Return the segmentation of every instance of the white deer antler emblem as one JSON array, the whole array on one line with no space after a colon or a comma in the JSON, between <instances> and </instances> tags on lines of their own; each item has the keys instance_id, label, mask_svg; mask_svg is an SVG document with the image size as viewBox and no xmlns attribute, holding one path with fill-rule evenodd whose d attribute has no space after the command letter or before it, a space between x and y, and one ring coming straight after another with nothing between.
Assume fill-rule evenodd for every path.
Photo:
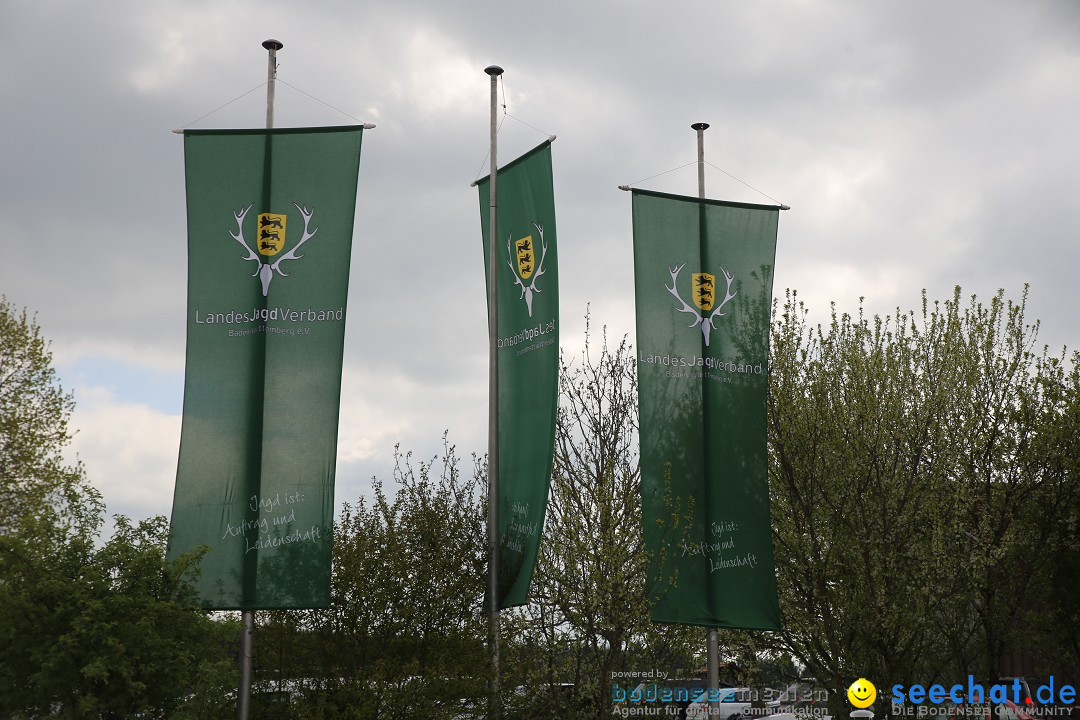
<instances>
[{"instance_id":1,"label":"white deer antler emblem","mask_svg":"<svg viewBox=\"0 0 1080 720\"><path fill-rule=\"evenodd\" d=\"M230 235L246 249L248 253L244 260L255 260L258 264L258 268L252 277L258 276L261 282L263 297L267 296L270 283L274 276L275 271L283 277L289 276L280 269L280 264L286 260L294 260L302 258L302 254L297 256L296 251L316 233L317 229L309 231L309 224L314 210L294 204L301 213L304 220L304 232L299 242L290 250L279 258L272 264L262 262L258 254L253 251L246 241L243 234L243 223L252 205L239 212L233 212L238 226L237 232L230 231Z\"/></svg>"},{"instance_id":2,"label":"white deer antler emblem","mask_svg":"<svg viewBox=\"0 0 1080 720\"><path fill-rule=\"evenodd\" d=\"M514 275L514 282L522 288L520 298L524 298L526 303L529 317L532 317L532 310L533 294L542 292L536 286L537 279L544 274L543 264L546 256L547 246L544 240L544 230L539 224L533 223L539 235L542 248L540 261L536 264L536 270L532 273L531 282L527 286L522 280L512 260L506 260ZM513 239L512 234L507 243L508 254L512 259L515 254L513 248Z\"/></svg>"},{"instance_id":3,"label":"white deer antler emblem","mask_svg":"<svg viewBox=\"0 0 1080 720\"><path fill-rule=\"evenodd\" d=\"M731 286L734 276L721 267L721 271L725 277L726 285L725 297L707 317L703 315L681 298L677 289L677 278L685 264L669 270L672 281L672 287L664 287L680 302L681 306L678 311L692 315L694 319L688 327L692 328L700 323L705 345L709 346L710 334L711 330L715 328L713 324L714 320L717 316L726 316L721 310L736 294L731 292Z\"/></svg>"}]
</instances>

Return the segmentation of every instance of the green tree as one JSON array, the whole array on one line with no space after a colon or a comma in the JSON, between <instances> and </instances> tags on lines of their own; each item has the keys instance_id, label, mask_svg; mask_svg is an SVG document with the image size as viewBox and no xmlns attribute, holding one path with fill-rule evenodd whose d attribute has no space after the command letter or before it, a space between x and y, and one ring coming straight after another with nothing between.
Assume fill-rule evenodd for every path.
<instances>
[{"instance_id":1,"label":"green tree","mask_svg":"<svg viewBox=\"0 0 1080 720\"><path fill-rule=\"evenodd\" d=\"M525 701L518 710L532 717L607 717L611 710L611 672L643 673L653 669L686 668L694 663L701 630L650 623L650 597L663 590L650 584L650 567L664 558L644 547L641 532L642 513L637 454L637 406L635 360L626 338L611 349L605 337L597 357L593 354L587 329L585 348L579 361L562 360L554 468L547 517L529 605L505 618L509 661L506 674L518 681L525 680Z\"/></svg>"},{"instance_id":2,"label":"green tree","mask_svg":"<svg viewBox=\"0 0 1080 720\"><path fill-rule=\"evenodd\" d=\"M1039 323L1025 320L1026 290L1019 303L1006 302L1000 292L986 305L973 299L961 313L959 290L952 300L936 305L930 316L940 317L950 327L960 327L955 360L957 376L951 395L954 405L947 418L950 431L945 446L952 459L948 488L952 491L954 532L949 549L952 558L965 558L954 569L957 579L973 591L970 602L981 658L979 665L953 667L961 673L974 670L994 679L1002 673L1001 661L1010 649L1022 649L1032 628L1032 619L1043 612L1046 595L1054 592L1051 547L1060 521L1077 489L1076 478L1063 471L1060 432L1068 423L1069 390L1063 357L1051 357L1046 349L1036 350Z\"/></svg>"},{"instance_id":3,"label":"green tree","mask_svg":"<svg viewBox=\"0 0 1080 720\"><path fill-rule=\"evenodd\" d=\"M1067 406L1062 360L1033 352L1038 325L1025 322L1023 301L1010 303L999 292L987 306L973 299L965 306L958 288L951 299L931 305L924 296L922 312L899 312L886 318L833 313L828 327L807 327L805 310L793 292L775 318L772 345L769 434L775 551L782 607L788 631L780 643L837 696L857 677L885 677L902 684L927 683L969 672L990 677L1026 615L1040 603L1038 581L1049 573L1050 515L1065 507L1076 483L1059 470L1064 447L1058 442L1056 455L1043 452Z\"/></svg>"},{"instance_id":4,"label":"green tree","mask_svg":"<svg viewBox=\"0 0 1080 720\"><path fill-rule=\"evenodd\" d=\"M28 522L36 521L46 514L54 517L57 524L66 525L79 521L75 515L81 504L80 497L88 492L82 467L78 464L70 465L63 460L62 452L71 440L69 421L74 404L72 394L64 392L57 382L48 344L36 323L25 310L19 311L4 297L0 297L0 536L16 534Z\"/></svg>"},{"instance_id":5,"label":"green tree","mask_svg":"<svg viewBox=\"0 0 1080 720\"><path fill-rule=\"evenodd\" d=\"M206 706L223 705L229 685L219 677L200 676L200 668L214 666L218 674L231 664L229 636L198 607L186 577L194 558L172 564L164 561L167 522L162 516L134 524L118 516L114 535L98 547L91 532L56 533L53 527L5 538L0 545L0 587L6 600L0 607L0 636L7 652L0 662L0 708L7 712L73 717L130 717L139 712L155 718L180 712L185 704ZM226 676L235 688L235 672ZM196 696L199 688L211 696Z\"/></svg>"},{"instance_id":6,"label":"green tree","mask_svg":"<svg viewBox=\"0 0 1080 720\"><path fill-rule=\"evenodd\" d=\"M413 466L410 455L395 454L394 494L391 500L376 480L373 499L345 505L335 529L331 609L269 614L269 622L257 633L256 659L265 674L294 679L304 698L296 704L294 716L326 718L451 718L472 705L483 706L487 668L483 603L486 569L482 472L474 465L471 474L462 474L454 447L446 444L442 458Z\"/></svg>"},{"instance_id":7,"label":"green tree","mask_svg":"<svg viewBox=\"0 0 1080 720\"><path fill-rule=\"evenodd\" d=\"M478 462L466 476L451 445L440 458L414 467L409 456L397 454L392 497L376 481L372 499L345 506L336 526L332 609L268 614L256 637L256 663L263 680L302 690L291 712L300 717L451 717L484 710L489 666L485 643L486 533L486 473ZM701 662L694 652L703 645L701 629L655 626L649 621L649 564L660 561L643 548L636 448L637 407L633 356L625 340L612 352L604 345L597 359L587 349L580 364L565 363L550 508L530 606L503 614L501 632L503 695L509 717L567 717L610 712L611 671L687 668Z\"/></svg>"},{"instance_id":8,"label":"green tree","mask_svg":"<svg viewBox=\"0 0 1080 720\"><path fill-rule=\"evenodd\" d=\"M99 494L87 482L81 465L65 465L61 455L70 438L69 421L74 399L58 387L46 342L35 323L0 300L0 558L0 647L0 716L129 717L142 712L148 717L213 717L212 708L226 695L216 676L232 649L221 641L220 626L197 608L187 579L198 556L192 555L172 563L165 562L166 519L159 517L134 524L118 516L113 537L100 542L104 508Z\"/></svg>"},{"instance_id":9,"label":"green tree","mask_svg":"<svg viewBox=\"0 0 1080 720\"><path fill-rule=\"evenodd\" d=\"M1060 502L1060 508L1053 511L1050 517L1043 516L1038 520L1052 530L1048 554L1050 559L1049 584L1044 606L1032 624L1032 644L1045 650L1047 655L1058 660L1057 667L1043 668L1075 686L1080 680L1075 668L1080 668L1080 596L1073 589L1080 574L1080 356L1074 355L1071 370L1061 378L1061 382L1051 384L1049 392L1056 396L1053 431L1042 436L1043 441L1036 451L1044 453L1056 481L1049 484L1048 498L1042 504L1053 509L1055 500ZM1062 667L1074 668L1072 676L1062 673Z\"/></svg>"},{"instance_id":10,"label":"green tree","mask_svg":"<svg viewBox=\"0 0 1080 720\"><path fill-rule=\"evenodd\" d=\"M936 602L930 589L941 576L933 565L929 533L933 528L933 498L940 496L941 482L927 444L944 431L939 408L948 401L949 382L920 382L906 318L892 321L837 315L835 308L829 328L808 329L805 324L805 311L791 296L775 326L771 350L769 413L774 544L782 609L790 651L836 696L857 677L890 677L901 683L936 668L907 666L927 657L935 638L925 619L933 616Z\"/></svg>"}]
</instances>

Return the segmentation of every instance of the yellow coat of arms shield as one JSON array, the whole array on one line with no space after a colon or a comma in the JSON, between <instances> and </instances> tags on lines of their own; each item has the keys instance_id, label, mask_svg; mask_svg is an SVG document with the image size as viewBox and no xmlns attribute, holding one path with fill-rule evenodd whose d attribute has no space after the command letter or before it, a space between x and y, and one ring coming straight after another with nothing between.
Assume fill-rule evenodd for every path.
<instances>
[{"instance_id":1,"label":"yellow coat of arms shield","mask_svg":"<svg viewBox=\"0 0 1080 720\"><path fill-rule=\"evenodd\" d=\"M700 309L706 312L712 310L715 302L715 275L708 273L692 273L692 286L694 302Z\"/></svg>"},{"instance_id":2,"label":"yellow coat of arms shield","mask_svg":"<svg viewBox=\"0 0 1080 720\"><path fill-rule=\"evenodd\" d=\"M285 242L286 214L261 213L258 217L258 253L269 257L275 255L283 249Z\"/></svg>"},{"instance_id":3,"label":"yellow coat of arms shield","mask_svg":"<svg viewBox=\"0 0 1080 720\"><path fill-rule=\"evenodd\" d=\"M519 274L522 280L526 280L535 272L535 259L533 251L533 239L531 235L517 240L515 243L517 266Z\"/></svg>"}]
</instances>

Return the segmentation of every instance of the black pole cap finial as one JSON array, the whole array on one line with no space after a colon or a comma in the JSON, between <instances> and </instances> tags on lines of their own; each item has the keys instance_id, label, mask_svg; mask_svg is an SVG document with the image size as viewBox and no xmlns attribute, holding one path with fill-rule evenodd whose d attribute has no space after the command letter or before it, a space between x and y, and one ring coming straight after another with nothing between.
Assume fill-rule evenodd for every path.
<instances>
[{"instance_id":1,"label":"black pole cap finial","mask_svg":"<svg viewBox=\"0 0 1080 720\"><path fill-rule=\"evenodd\" d=\"M492 65L485 68L485 73L493 77L501 75L504 69L496 65Z\"/></svg>"},{"instance_id":2,"label":"black pole cap finial","mask_svg":"<svg viewBox=\"0 0 1080 720\"><path fill-rule=\"evenodd\" d=\"M261 44L265 49L277 51L283 48L283 43L275 39L267 39Z\"/></svg>"},{"instance_id":3,"label":"black pole cap finial","mask_svg":"<svg viewBox=\"0 0 1080 720\"><path fill-rule=\"evenodd\" d=\"M695 123L690 126L696 131L703 131L709 128L711 126L707 123Z\"/></svg>"}]
</instances>

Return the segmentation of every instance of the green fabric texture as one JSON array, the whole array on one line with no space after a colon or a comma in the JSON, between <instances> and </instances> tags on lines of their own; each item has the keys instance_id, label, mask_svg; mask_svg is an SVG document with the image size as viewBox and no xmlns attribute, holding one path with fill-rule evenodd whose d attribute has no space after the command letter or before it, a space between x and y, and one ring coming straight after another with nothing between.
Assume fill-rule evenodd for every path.
<instances>
[{"instance_id":1,"label":"green fabric texture","mask_svg":"<svg viewBox=\"0 0 1080 720\"><path fill-rule=\"evenodd\" d=\"M557 407L559 347L558 324L559 299L557 251L550 142L546 142L497 171L497 256L498 311L499 523L499 608L526 604L544 523L552 469ZM489 277L487 272L490 229L490 177L478 182L484 246L485 278Z\"/></svg>"},{"instance_id":2,"label":"green fabric texture","mask_svg":"<svg viewBox=\"0 0 1080 720\"><path fill-rule=\"evenodd\" d=\"M170 558L204 545L207 549L197 584L203 606L209 609L287 609L329 606L337 433L348 280L362 128L349 126L311 129L185 131L185 153L188 224L188 281L187 348L183 422L168 551Z\"/></svg>"},{"instance_id":3,"label":"green fabric texture","mask_svg":"<svg viewBox=\"0 0 1080 720\"><path fill-rule=\"evenodd\" d=\"M766 436L769 332L778 207L730 203L634 190L632 198L634 247L643 519L645 541L654 556L651 584L654 594L652 618L655 622L749 629L780 629L780 622L771 539Z\"/></svg>"}]
</instances>

